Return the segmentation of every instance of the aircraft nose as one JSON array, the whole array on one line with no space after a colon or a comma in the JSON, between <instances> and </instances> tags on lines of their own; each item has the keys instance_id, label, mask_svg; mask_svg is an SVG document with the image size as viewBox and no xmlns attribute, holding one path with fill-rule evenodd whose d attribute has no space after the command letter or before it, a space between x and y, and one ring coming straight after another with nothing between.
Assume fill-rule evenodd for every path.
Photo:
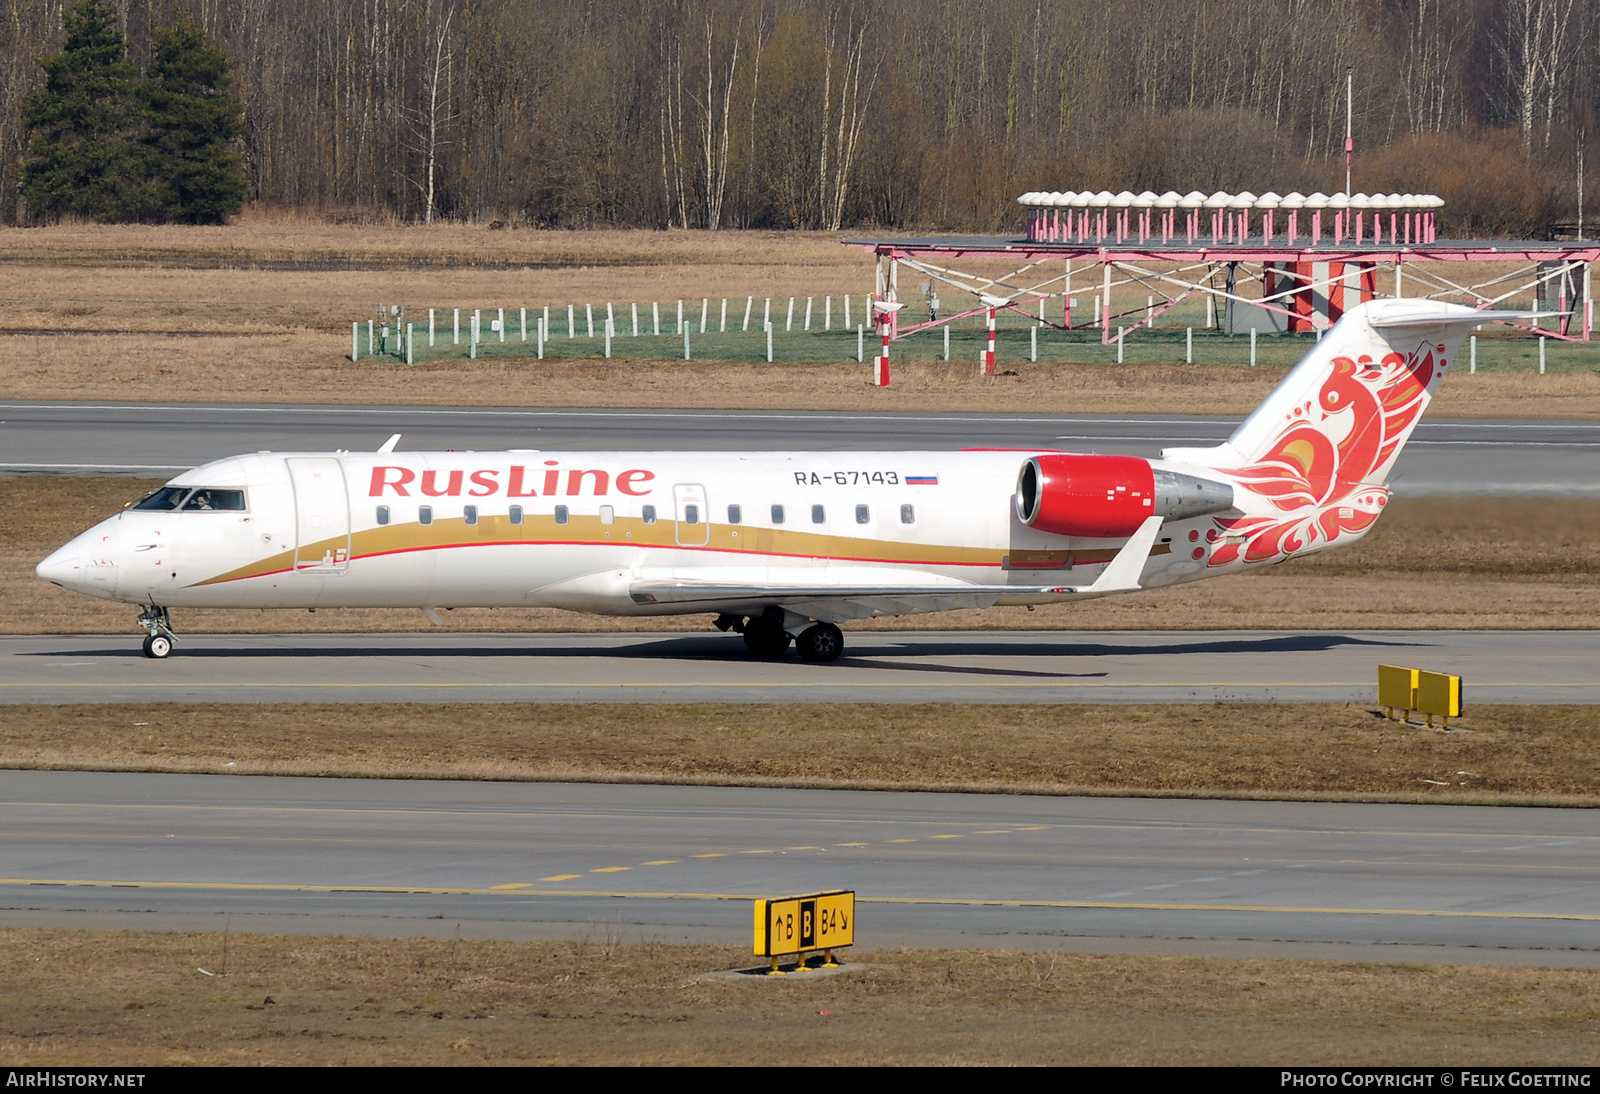
<instances>
[{"instance_id":1,"label":"aircraft nose","mask_svg":"<svg viewBox=\"0 0 1600 1094\"><path fill-rule=\"evenodd\" d=\"M36 573L39 578L69 588L74 586L82 579L83 563L78 541L74 540L56 551L40 562L36 568Z\"/></svg>"}]
</instances>

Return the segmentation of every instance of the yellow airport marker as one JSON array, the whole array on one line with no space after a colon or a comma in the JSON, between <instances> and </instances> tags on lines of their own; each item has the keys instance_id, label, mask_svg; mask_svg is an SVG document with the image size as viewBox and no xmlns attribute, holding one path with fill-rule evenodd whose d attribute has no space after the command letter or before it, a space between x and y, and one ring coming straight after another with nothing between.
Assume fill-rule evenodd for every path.
<instances>
[{"instance_id":1,"label":"yellow airport marker","mask_svg":"<svg viewBox=\"0 0 1600 1094\"><path fill-rule=\"evenodd\" d=\"M574 879L583 876L578 874L562 874L542 878L538 880L549 882L556 882Z\"/></svg>"},{"instance_id":2,"label":"yellow airport marker","mask_svg":"<svg viewBox=\"0 0 1600 1094\"><path fill-rule=\"evenodd\" d=\"M724 853L706 853L702 854L697 854L691 857L699 859L705 859L721 857L726 857Z\"/></svg>"},{"instance_id":3,"label":"yellow airport marker","mask_svg":"<svg viewBox=\"0 0 1600 1094\"><path fill-rule=\"evenodd\" d=\"M916 839L905 838L900 839L894 839L886 841L887 843L896 844L916 842Z\"/></svg>"},{"instance_id":4,"label":"yellow airport marker","mask_svg":"<svg viewBox=\"0 0 1600 1094\"><path fill-rule=\"evenodd\" d=\"M974 834L984 835L991 834L1009 834L1010 830L980 830Z\"/></svg>"},{"instance_id":5,"label":"yellow airport marker","mask_svg":"<svg viewBox=\"0 0 1600 1094\"><path fill-rule=\"evenodd\" d=\"M649 866L675 864L681 860L654 860L643 864Z\"/></svg>"},{"instance_id":6,"label":"yellow airport marker","mask_svg":"<svg viewBox=\"0 0 1600 1094\"><path fill-rule=\"evenodd\" d=\"M963 838L960 834L940 834L928 837L934 839L952 839Z\"/></svg>"},{"instance_id":7,"label":"yellow airport marker","mask_svg":"<svg viewBox=\"0 0 1600 1094\"><path fill-rule=\"evenodd\" d=\"M867 846L868 844L864 842L857 842L853 843L843 843L835 844L836 847L858 847Z\"/></svg>"},{"instance_id":8,"label":"yellow airport marker","mask_svg":"<svg viewBox=\"0 0 1600 1094\"><path fill-rule=\"evenodd\" d=\"M513 890L530 887L532 883L510 883L491 887L495 890Z\"/></svg>"},{"instance_id":9,"label":"yellow airport marker","mask_svg":"<svg viewBox=\"0 0 1600 1094\"><path fill-rule=\"evenodd\" d=\"M823 848L816 846L797 846L786 849L789 850L796 851L817 850Z\"/></svg>"},{"instance_id":10,"label":"yellow airport marker","mask_svg":"<svg viewBox=\"0 0 1600 1094\"><path fill-rule=\"evenodd\" d=\"M749 849L738 853L750 855L775 853L773 849Z\"/></svg>"},{"instance_id":11,"label":"yellow airport marker","mask_svg":"<svg viewBox=\"0 0 1600 1094\"><path fill-rule=\"evenodd\" d=\"M624 866L618 866L616 867L600 868L590 871L590 873L612 873L625 871L633 869L632 867Z\"/></svg>"},{"instance_id":12,"label":"yellow airport marker","mask_svg":"<svg viewBox=\"0 0 1600 1094\"><path fill-rule=\"evenodd\" d=\"M1035 831L1046 830L1051 826L1029 826L1025 827L1019 827L1018 831Z\"/></svg>"}]
</instances>

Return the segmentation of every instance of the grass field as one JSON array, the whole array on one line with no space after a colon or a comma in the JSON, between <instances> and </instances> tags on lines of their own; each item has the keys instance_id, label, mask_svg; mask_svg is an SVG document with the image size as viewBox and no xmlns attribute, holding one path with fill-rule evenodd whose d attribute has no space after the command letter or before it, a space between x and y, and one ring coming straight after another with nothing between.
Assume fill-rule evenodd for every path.
<instances>
[{"instance_id":1,"label":"grass field","mask_svg":"<svg viewBox=\"0 0 1600 1094\"><path fill-rule=\"evenodd\" d=\"M916 409L1243 414L1254 407L1308 343L1303 339L1262 338L1257 369L1248 369L1248 339L1201 336L1194 365L1183 365L1182 326L1204 322L1194 304L1165 316L1162 329L1130 338L1121 364L1093 335L1043 333L1038 363L1029 363L1026 333L1014 317L1000 340L1001 377L978 377L979 320L963 321L945 363L941 334L920 334L897 344L894 387L872 388L869 364L855 363L855 334L810 332L786 330L788 297L815 297L813 326L820 326L823 297L853 294L857 304L872 284L871 258L822 233L580 232L492 231L469 225L387 227L252 220L222 228L68 226L0 231L0 340L8 359L0 397L365 403ZM1433 413L1464 416L1600 417L1600 347L1549 344L1549 376L1535 375L1536 341L1484 336L1478 375L1455 374L1443 390ZM392 357L350 363L350 322L374 317L377 302L404 304L414 321L434 307L443 333L450 309L490 309L553 306L553 328L564 331L566 305L575 305L584 338L553 340L546 361L534 360L516 332L471 362L438 346L410 368ZM697 333L701 300L711 299L716 328L725 296L741 326L744 302L774 300L776 364L764 364L765 342L759 333ZM631 338L631 303L662 302L664 324L674 324L680 298L696 325L692 352L717 358L684 362L678 336ZM616 304L622 332L608 362L600 339L588 339L583 305Z\"/></svg>"},{"instance_id":2,"label":"grass field","mask_svg":"<svg viewBox=\"0 0 1600 1094\"><path fill-rule=\"evenodd\" d=\"M1600 502L1592 500L1463 498L1459 499L1396 499L1371 534L1353 547L1301 559L1263 571L1078 605L993 609L890 618L855 625L875 628L1196 629L1590 628L1600 625ZM158 485L154 480L0 476L0 594L7 606L0 633L133 633L134 607L99 601L46 584L33 576L34 565L63 542ZM179 631L293 632L431 629L415 610L323 610L316 611L178 611ZM442 616L450 630L570 630L709 629L709 616L639 619L589 616L554 610L461 609Z\"/></svg>"},{"instance_id":3,"label":"grass field","mask_svg":"<svg viewBox=\"0 0 1600 1094\"><path fill-rule=\"evenodd\" d=\"M865 968L824 978L699 977L701 973L750 965L739 947L624 941L601 925L589 941L573 943L344 939L242 935L11 929L0 933L0 1056L15 1067L223 1064L1043 1064L1359 1064L1593 1066L1600 1058L1600 973L1587 970L1361 964L1314 961L962 951L881 951L851 955Z\"/></svg>"},{"instance_id":4,"label":"grass field","mask_svg":"<svg viewBox=\"0 0 1600 1094\"><path fill-rule=\"evenodd\" d=\"M767 706L726 704L172 704L7 706L0 724L0 765L7 768L153 771L370 777L610 781L899 789L1517 804L1600 805L1600 706L1472 706L1448 733L1384 720L1383 711L1352 704L1068 705L1053 706L810 704L789 708L779 721Z\"/></svg>"}]
</instances>

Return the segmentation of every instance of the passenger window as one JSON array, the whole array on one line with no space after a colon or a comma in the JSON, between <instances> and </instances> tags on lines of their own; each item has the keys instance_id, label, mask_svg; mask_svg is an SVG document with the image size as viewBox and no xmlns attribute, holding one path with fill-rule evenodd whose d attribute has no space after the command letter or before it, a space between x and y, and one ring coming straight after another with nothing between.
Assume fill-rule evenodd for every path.
<instances>
[{"instance_id":1,"label":"passenger window","mask_svg":"<svg viewBox=\"0 0 1600 1094\"><path fill-rule=\"evenodd\" d=\"M418 520L420 525L430 525L433 521L433 511L431 506L427 505L421 505L418 510Z\"/></svg>"},{"instance_id":2,"label":"passenger window","mask_svg":"<svg viewBox=\"0 0 1600 1094\"><path fill-rule=\"evenodd\" d=\"M811 509L811 520L813 524L820 524L825 523L825 508L821 505L813 505Z\"/></svg>"},{"instance_id":3,"label":"passenger window","mask_svg":"<svg viewBox=\"0 0 1600 1094\"><path fill-rule=\"evenodd\" d=\"M555 521L557 525L566 525L569 521L569 511L567 506L558 504L555 508Z\"/></svg>"},{"instance_id":4,"label":"passenger window","mask_svg":"<svg viewBox=\"0 0 1600 1094\"><path fill-rule=\"evenodd\" d=\"M855 508L855 521L859 524L867 524L870 520L870 513L869 506L865 505L857 505Z\"/></svg>"},{"instance_id":5,"label":"passenger window","mask_svg":"<svg viewBox=\"0 0 1600 1094\"><path fill-rule=\"evenodd\" d=\"M520 526L523 522L523 507L519 505L514 505L509 508L509 519L511 524L515 526Z\"/></svg>"},{"instance_id":6,"label":"passenger window","mask_svg":"<svg viewBox=\"0 0 1600 1094\"><path fill-rule=\"evenodd\" d=\"M243 511L245 507L244 494L242 490L221 489L202 487L195 490L182 506L184 511Z\"/></svg>"},{"instance_id":7,"label":"passenger window","mask_svg":"<svg viewBox=\"0 0 1600 1094\"><path fill-rule=\"evenodd\" d=\"M607 526L614 524L614 507L610 505L601 505L599 513L601 524Z\"/></svg>"},{"instance_id":8,"label":"passenger window","mask_svg":"<svg viewBox=\"0 0 1600 1094\"><path fill-rule=\"evenodd\" d=\"M694 504L685 504L685 524L694 525L699 523L699 507Z\"/></svg>"},{"instance_id":9,"label":"passenger window","mask_svg":"<svg viewBox=\"0 0 1600 1094\"><path fill-rule=\"evenodd\" d=\"M388 525L390 521L390 510L388 506L384 505L376 506L376 523L381 526Z\"/></svg>"},{"instance_id":10,"label":"passenger window","mask_svg":"<svg viewBox=\"0 0 1600 1094\"><path fill-rule=\"evenodd\" d=\"M780 525L784 523L784 506L780 504L771 505L771 520L773 524Z\"/></svg>"},{"instance_id":11,"label":"passenger window","mask_svg":"<svg viewBox=\"0 0 1600 1094\"><path fill-rule=\"evenodd\" d=\"M727 507L727 519L729 524L740 524L742 519L742 509L740 505L736 504L732 504Z\"/></svg>"},{"instance_id":12,"label":"passenger window","mask_svg":"<svg viewBox=\"0 0 1600 1094\"><path fill-rule=\"evenodd\" d=\"M478 510L476 505L466 505L463 510L464 522L467 525L476 525L478 522Z\"/></svg>"},{"instance_id":13,"label":"passenger window","mask_svg":"<svg viewBox=\"0 0 1600 1094\"><path fill-rule=\"evenodd\" d=\"M915 521L915 515L914 506L910 504L901 505L900 512L900 519L902 524L913 524Z\"/></svg>"},{"instance_id":14,"label":"passenger window","mask_svg":"<svg viewBox=\"0 0 1600 1094\"><path fill-rule=\"evenodd\" d=\"M647 525L653 525L656 521L656 508L652 505L644 505L641 510L642 522Z\"/></svg>"}]
</instances>

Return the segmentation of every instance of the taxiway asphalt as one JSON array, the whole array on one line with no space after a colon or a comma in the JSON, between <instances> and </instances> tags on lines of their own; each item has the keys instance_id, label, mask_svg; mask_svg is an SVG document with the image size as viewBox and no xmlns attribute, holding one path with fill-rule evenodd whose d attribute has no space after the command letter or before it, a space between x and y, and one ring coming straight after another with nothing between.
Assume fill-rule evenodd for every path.
<instances>
[{"instance_id":1,"label":"taxiway asphalt","mask_svg":"<svg viewBox=\"0 0 1600 1094\"><path fill-rule=\"evenodd\" d=\"M963 795L695 787L311 779L233 776L6 771L0 779L0 923L377 934L748 941L751 898L838 888L858 891L858 944L1297 954L1355 959L1481 961L1600 966L1600 843L1592 810Z\"/></svg>"},{"instance_id":2,"label":"taxiway asphalt","mask_svg":"<svg viewBox=\"0 0 1600 1094\"><path fill-rule=\"evenodd\" d=\"M0 636L0 704L110 702L978 702L991 703L1286 701L1372 702L1378 663L1420 665L1462 676L1468 703L1600 703L1600 631L1055 632L1037 631L848 631L846 655L834 664L803 663L792 653L776 662L753 659L735 634L705 633L456 633L181 635L177 651L164 662L143 658L138 636Z\"/></svg>"},{"instance_id":3,"label":"taxiway asphalt","mask_svg":"<svg viewBox=\"0 0 1600 1094\"><path fill-rule=\"evenodd\" d=\"M402 433L402 450L607 449L656 450L942 450L966 447L1037 447L1154 456L1164 447L1210 445L1225 440L1239 419L1223 417L582 409L8 402L0 404L0 473L109 474L164 477L210 460L252 451L373 450L394 432ZM1469 495L1600 496L1600 421L1444 420L1425 418L1403 452L1392 486L1402 496Z\"/></svg>"}]
</instances>

